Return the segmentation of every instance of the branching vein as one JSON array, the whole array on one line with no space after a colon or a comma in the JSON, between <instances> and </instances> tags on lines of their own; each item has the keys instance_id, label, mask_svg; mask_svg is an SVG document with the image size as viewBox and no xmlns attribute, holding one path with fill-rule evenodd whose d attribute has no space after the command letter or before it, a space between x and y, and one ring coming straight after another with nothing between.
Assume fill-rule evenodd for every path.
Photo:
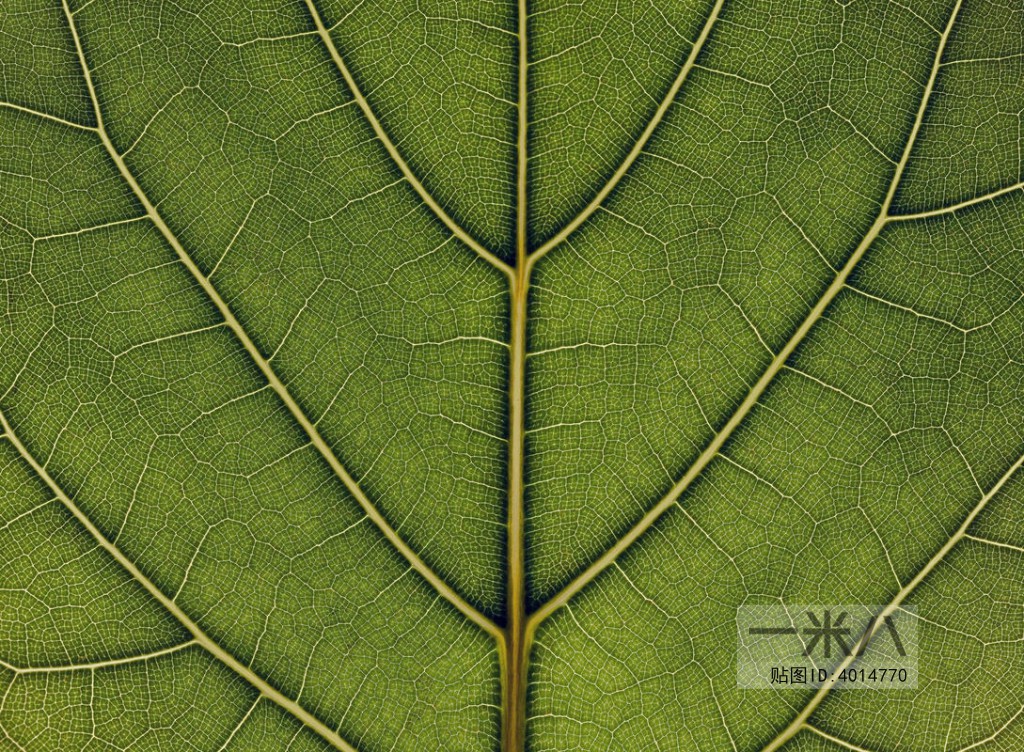
<instances>
[{"instance_id":1,"label":"branching vein","mask_svg":"<svg viewBox=\"0 0 1024 752\"><path fill-rule=\"evenodd\" d=\"M164 593L113 543L107 538L30 452L14 431L4 414L0 410L0 425L6 437L25 461L103 550L120 565L192 635L194 641L265 696L277 704L315 732L336 749L346 752L357 752L354 748L321 720L274 687L206 634L193 619L189 616L168 596Z\"/></svg>"},{"instance_id":2,"label":"branching vein","mask_svg":"<svg viewBox=\"0 0 1024 752\"><path fill-rule=\"evenodd\" d=\"M669 509L701 474L736 429L759 402L762 395L834 299L845 286L849 276L886 225L892 220L889 210L923 122L928 103L936 80L946 43L951 32L960 4L959 0L941 37L916 115L900 159L895 168L875 221L796 331L770 363L735 411L681 478L629 531L558 593L531 615L528 626L531 631L607 568Z\"/></svg>"},{"instance_id":3,"label":"branching vein","mask_svg":"<svg viewBox=\"0 0 1024 752\"><path fill-rule=\"evenodd\" d=\"M557 233L539 247L531 256L530 262L534 263L564 241L596 211L628 172L665 116L687 78L707 40L724 4L724 0L717 0L680 70L659 106L622 162L612 175L587 205Z\"/></svg>"},{"instance_id":4,"label":"branching vein","mask_svg":"<svg viewBox=\"0 0 1024 752\"><path fill-rule=\"evenodd\" d=\"M945 215L976 205L993 201L1001 197L1024 189L1024 181L1014 184L943 207L918 212L903 214L894 214L890 217L890 221L905 221L916 220Z\"/></svg>"},{"instance_id":5,"label":"branching vein","mask_svg":"<svg viewBox=\"0 0 1024 752\"><path fill-rule=\"evenodd\" d=\"M95 670L99 669L144 662L157 658L175 654L199 643L194 639L170 647L143 654L127 656L120 658L76 664L45 666L39 666L19 667L0 661L0 666L18 675L27 674L56 673ZM52 503L52 499L46 503Z\"/></svg>"},{"instance_id":6,"label":"branching vein","mask_svg":"<svg viewBox=\"0 0 1024 752\"><path fill-rule=\"evenodd\" d=\"M397 167L422 200L441 221L456 237L480 256L508 276L512 273L511 267L505 262L474 238L451 217L426 189L421 180L417 177L383 127L358 85L333 40L319 13L313 0L305 0L309 12L316 27L317 32L367 121Z\"/></svg>"},{"instance_id":7,"label":"branching vein","mask_svg":"<svg viewBox=\"0 0 1024 752\"><path fill-rule=\"evenodd\" d=\"M229 327L321 455L376 526L417 572L450 603L475 624L491 634L499 634L501 629L464 599L420 558L418 554L404 541L376 507L340 461L265 358L212 283L201 271L144 192L111 140L105 127L102 113L73 17L64 0L64 7L97 121L99 136L110 157L156 227L209 298L215 305Z\"/></svg>"},{"instance_id":8,"label":"branching vein","mask_svg":"<svg viewBox=\"0 0 1024 752\"><path fill-rule=\"evenodd\" d=\"M30 115L76 129L91 132L98 130L93 126L89 126L74 122L49 113L27 107L9 102L0 102L0 108L8 109Z\"/></svg>"},{"instance_id":9,"label":"branching vein","mask_svg":"<svg viewBox=\"0 0 1024 752\"><path fill-rule=\"evenodd\" d=\"M867 642L883 626L885 618L895 612L900 606L942 561L957 544L965 537L975 519L1021 467L1024 463L1023 454L1006 471L972 509L959 527L918 572L910 582L900 590L874 620L870 631L864 638ZM788 726L763 748L762 752L773 752L778 749L803 728L809 728L807 721L836 684L834 679L858 657L858 652L854 651L833 670L829 678Z\"/></svg>"}]
</instances>

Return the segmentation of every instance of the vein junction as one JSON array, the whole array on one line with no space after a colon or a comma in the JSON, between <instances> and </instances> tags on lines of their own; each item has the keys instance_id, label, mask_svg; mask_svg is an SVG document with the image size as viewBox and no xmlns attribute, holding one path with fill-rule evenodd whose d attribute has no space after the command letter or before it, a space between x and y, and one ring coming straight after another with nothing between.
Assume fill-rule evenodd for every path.
<instances>
[{"instance_id":1,"label":"vein junction","mask_svg":"<svg viewBox=\"0 0 1024 752\"><path fill-rule=\"evenodd\" d=\"M328 466L358 501L365 515L423 579L456 610L495 640L501 653L505 688L503 733L506 750L516 750L525 747L526 682L532 640L540 624L585 588L647 532L668 509L678 507L681 498L750 413L779 373L788 368L792 355L843 289L851 289L849 277L887 225L946 215L1021 190L1021 182L947 207L909 214L893 214L890 208L919 133L947 42L959 9L959 2L944 32L911 130L874 222L821 296L736 409L681 478L632 528L558 593L529 614L526 607L526 571L523 536L524 517L526 359L569 348L526 353L530 275L538 261L554 249L570 245L574 233L596 214L641 153L679 93L724 5L716 2L691 52L653 118L623 162L590 203L559 232L532 252L527 244L527 66L525 2L520 2L520 71L516 264L511 266L461 228L429 193L407 164L362 95L312 1L305 0L319 36L355 97L357 104L407 181L452 235L505 275L509 283L510 342L498 344L509 349L508 418L508 504L507 621L501 626L470 604L422 560L370 501L290 393L270 362L260 351L211 281L213 273L205 276L147 196L108 136L73 17L64 4L97 118L97 127L82 125L16 105L1 105L72 128L95 133L145 211L145 216L122 221L127 223L145 219L153 223L220 313L225 327L235 336ZM159 652L164 655L195 645L208 650L267 697L299 718L337 748L351 750L349 744L314 716L220 647L117 548L116 541L104 537L21 442L1 415L5 434L54 493L101 545L193 634L187 643ZM895 608L962 538L984 540L967 532L973 519L1021 465L1019 459L992 489L987 490L966 521L911 583L902 589L889 607ZM815 699L767 750L775 749L800 730L813 728L806 721L821 699ZM5 666L16 673L44 672L61 668ZM67 668L95 669L106 663ZM122 661L147 660L148 654ZM956 329L956 323L935 319Z\"/></svg>"}]
</instances>

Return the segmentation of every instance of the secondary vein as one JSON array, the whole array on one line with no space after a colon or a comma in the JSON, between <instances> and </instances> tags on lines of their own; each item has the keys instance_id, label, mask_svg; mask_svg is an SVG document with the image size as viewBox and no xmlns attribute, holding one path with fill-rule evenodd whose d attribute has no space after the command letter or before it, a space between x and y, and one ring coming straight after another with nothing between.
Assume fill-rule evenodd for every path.
<instances>
[{"instance_id":1,"label":"secondary vein","mask_svg":"<svg viewBox=\"0 0 1024 752\"><path fill-rule=\"evenodd\" d=\"M555 235L541 245L531 256L530 263L534 263L564 241L598 209L630 169L661 122L687 78L707 40L724 4L724 0L716 0L710 13L680 70L662 101L637 140L617 169L588 204Z\"/></svg>"},{"instance_id":2,"label":"secondary vein","mask_svg":"<svg viewBox=\"0 0 1024 752\"><path fill-rule=\"evenodd\" d=\"M1021 455L1005 472L972 509L959 527L942 546L917 573L911 581L897 593L889 603L875 618L867 635L862 639L867 643L885 623L885 618L895 612L906 599L945 558L954 547L965 537L972 523L1016 472L1024 465L1024 455ZM803 728L812 728L806 722L836 684L835 679L857 659L860 651L852 651L833 671L829 678L785 729L763 748L762 752L773 752L778 749Z\"/></svg>"},{"instance_id":3,"label":"secondary vein","mask_svg":"<svg viewBox=\"0 0 1024 752\"><path fill-rule=\"evenodd\" d=\"M96 127L82 124L66 119L50 113L24 106L11 102L0 101L0 108L8 109L51 121L74 129L90 132L96 132Z\"/></svg>"},{"instance_id":4,"label":"secondary vein","mask_svg":"<svg viewBox=\"0 0 1024 752\"><path fill-rule=\"evenodd\" d=\"M924 119L924 115L934 87L944 50L962 1L958 0L945 31L941 37L910 133L881 204L878 215L849 258L795 332L772 361L722 428L718 431L688 470L656 504L621 538L559 592L534 612L527 621L527 631L531 636L541 622L562 606L610 565L654 524L680 497L699 476L758 402L767 388L837 295L844 287L849 276L883 229L894 217L889 211Z\"/></svg>"},{"instance_id":5,"label":"secondary vein","mask_svg":"<svg viewBox=\"0 0 1024 752\"><path fill-rule=\"evenodd\" d=\"M410 167L383 127L355 80L350 70L341 55L322 19L313 0L304 0L318 34L367 121L397 167L421 199L449 230L461 241L489 263L510 277L513 273L511 267L494 253L486 248L448 214L433 197Z\"/></svg>"},{"instance_id":6,"label":"secondary vein","mask_svg":"<svg viewBox=\"0 0 1024 752\"><path fill-rule=\"evenodd\" d=\"M265 696L287 711L337 749L343 752L358 752L353 747L322 721L290 698L285 695L209 637L183 610L139 569L133 561L108 539L29 451L10 425L4 413L0 410L0 429L25 461L103 550L108 554L182 625L192 636L194 641Z\"/></svg>"},{"instance_id":7,"label":"secondary vein","mask_svg":"<svg viewBox=\"0 0 1024 752\"><path fill-rule=\"evenodd\" d=\"M1019 191L1024 190L1024 180L1017 183L949 205L906 214L895 214L890 217L891 221L911 221L940 216L956 212L969 207L988 202L992 202L1005 195Z\"/></svg>"},{"instance_id":8,"label":"secondary vein","mask_svg":"<svg viewBox=\"0 0 1024 752\"><path fill-rule=\"evenodd\" d=\"M108 154L158 230L211 301L215 305L228 326L320 454L349 491L366 514L390 543L439 594L471 621L489 634L498 635L502 631L491 620L470 604L424 562L420 556L404 541L372 502L338 458L275 372L268 360L264 357L213 284L202 272L164 220L139 184L109 137L76 26L66 0L62 0L96 118L98 134Z\"/></svg>"},{"instance_id":9,"label":"secondary vein","mask_svg":"<svg viewBox=\"0 0 1024 752\"><path fill-rule=\"evenodd\" d=\"M143 662L170 655L187 649L198 644L194 638L190 640L161 649L146 653L84 663L46 666L31 666L19 667L0 661L0 666L18 675L60 673L67 672L88 671ZM54 499L50 498L45 504L53 504Z\"/></svg>"}]
</instances>

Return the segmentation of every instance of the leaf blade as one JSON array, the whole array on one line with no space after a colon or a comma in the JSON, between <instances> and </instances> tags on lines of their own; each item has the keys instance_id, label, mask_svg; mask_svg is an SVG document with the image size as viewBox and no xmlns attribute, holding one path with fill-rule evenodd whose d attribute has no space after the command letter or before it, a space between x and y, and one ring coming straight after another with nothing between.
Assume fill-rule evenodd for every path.
<instances>
[{"instance_id":1,"label":"leaf blade","mask_svg":"<svg viewBox=\"0 0 1024 752\"><path fill-rule=\"evenodd\" d=\"M1024 698L999 675L1019 669L1020 535L1021 394L1020 173L1014 151L1023 14L996 1L814 3L753 0L664 8L642 3L459 2L324 3L62 3L66 18L21 0L0 21L0 47L14 63L0 79L0 249L0 356L0 542L0 618L16 627L0 632L0 745L6 749L145 748L572 749L887 749L1016 747ZM730 644L737 606L823 601L916 607L924 677L958 676L899 693L742 693L735 688ZM66 64L93 62L93 82Z\"/></svg>"}]
</instances>

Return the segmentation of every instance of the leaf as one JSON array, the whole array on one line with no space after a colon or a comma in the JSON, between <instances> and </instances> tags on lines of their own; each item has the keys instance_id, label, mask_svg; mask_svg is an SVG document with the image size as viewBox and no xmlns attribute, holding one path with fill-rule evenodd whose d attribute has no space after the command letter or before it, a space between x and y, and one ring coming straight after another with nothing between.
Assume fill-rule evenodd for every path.
<instances>
[{"instance_id":1,"label":"leaf","mask_svg":"<svg viewBox=\"0 0 1024 752\"><path fill-rule=\"evenodd\" d=\"M171 0L151 2L5 0L0 26L0 750L777 750L1017 750L1024 744L1024 525L1024 224L1020 141L1024 72L1024 11L1006 0L800 2L796 0L556 3ZM917 620L921 678L915 690L739 689L736 678L736 610L745 605L874 603Z\"/></svg>"}]
</instances>

